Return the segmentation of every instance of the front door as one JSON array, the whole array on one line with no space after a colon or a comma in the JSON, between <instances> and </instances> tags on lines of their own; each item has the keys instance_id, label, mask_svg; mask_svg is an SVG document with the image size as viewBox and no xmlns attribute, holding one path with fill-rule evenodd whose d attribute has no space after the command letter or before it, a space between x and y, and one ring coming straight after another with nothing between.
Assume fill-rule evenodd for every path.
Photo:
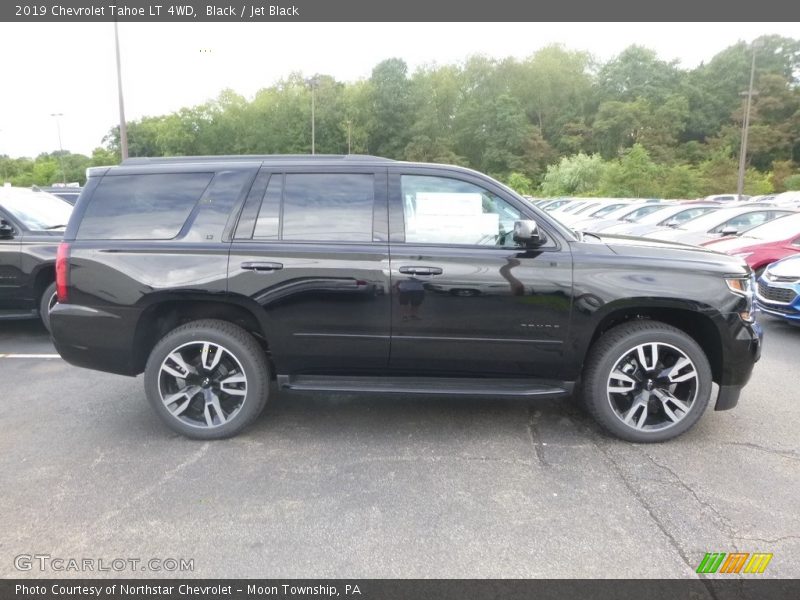
<instances>
[{"instance_id":1,"label":"front door","mask_svg":"<svg viewBox=\"0 0 800 600\"><path fill-rule=\"evenodd\" d=\"M18 228L7 216L4 212L0 211L0 222L12 226L15 231L8 237L0 238L0 311L19 309L21 300L21 291L24 279L21 270L20 240L21 234Z\"/></svg>"},{"instance_id":2,"label":"front door","mask_svg":"<svg viewBox=\"0 0 800 600\"><path fill-rule=\"evenodd\" d=\"M557 379L564 348L571 304L571 256L568 245L546 230L549 240L538 249L525 249L512 240L515 221L531 218L524 204L500 188L475 177L450 171L398 170L390 173L390 220L392 296L392 341L390 363L393 370L407 374L467 376L493 375Z\"/></svg>"}]
</instances>

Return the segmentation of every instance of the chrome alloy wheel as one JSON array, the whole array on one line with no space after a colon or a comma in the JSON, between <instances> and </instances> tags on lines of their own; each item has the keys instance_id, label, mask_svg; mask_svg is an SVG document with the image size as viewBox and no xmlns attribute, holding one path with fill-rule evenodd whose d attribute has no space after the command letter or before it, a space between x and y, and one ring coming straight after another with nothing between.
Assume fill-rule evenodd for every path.
<instances>
[{"instance_id":1,"label":"chrome alloy wheel","mask_svg":"<svg viewBox=\"0 0 800 600\"><path fill-rule=\"evenodd\" d=\"M616 362L607 380L607 396L613 412L622 423L638 431L661 431L671 428L684 419L690 411L697 396L700 383L695 365L683 351L673 345L658 342L641 344L625 352Z\"/></svg>"},{"instance_id":2,"label":"chrome alloy wheel","mask_svg":"<svg viewBox=\"0 0 800 600\"><path fill-rule=\"evenodd\" d=\"M232 352L221 345L206 341L193 341L180 346L167 355L160 367L158 386L162 402L172 416L185 424L201 428L212 428L220 426L234 418L244 404L247 394L247 379L240 362Z\"/></svg>"}]
</instances>

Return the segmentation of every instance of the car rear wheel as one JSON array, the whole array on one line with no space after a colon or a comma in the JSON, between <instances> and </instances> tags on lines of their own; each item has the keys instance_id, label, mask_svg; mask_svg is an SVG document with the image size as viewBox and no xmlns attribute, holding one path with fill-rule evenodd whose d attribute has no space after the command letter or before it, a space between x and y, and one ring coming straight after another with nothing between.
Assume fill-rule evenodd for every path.
<instances>
[{"instance_id":1,"label":"car rear wheel","mask_svg":"<svg viewBox=\"0 0 800 600\"><path fill-rule=\"evenodd\" d=\"M709 402L712 386L712 373L707 357L695 340L681 330L663 323L643 320L624 324L613 328L604 334L592 347L586 361L582 391L587 409L602 426L618 437L633 442L661 442L677 437L692 427L702 415Z\"/></svg>"},{"instance_id":2,"label":"car rear wheel","mask_svg":"<svg viewBox=\"0 0 800 600\"><path fill-rule=\"evenodd\" d=\"M39 307L39 312L41 320L48 332L51 332L50 323L50 311L57 302L56 284L52 282L44 291L40 298Z\"/></svg>"},{"instance_id":3,"label":"car rear wheel","mask_svg":"<svg viewBox=\"0 0 800 600\"><path fill-rule=\"evenodd\" d=\"M145 392L150 403L163 422L174 431L195 439L217 439L233 436L255 420L262 411L267 399L269 376L268 365L263 350L252 336L238 326L220 320L201 320L178 327L159 341L149 356L144 375Z\"/></svg>"}]
</instances>

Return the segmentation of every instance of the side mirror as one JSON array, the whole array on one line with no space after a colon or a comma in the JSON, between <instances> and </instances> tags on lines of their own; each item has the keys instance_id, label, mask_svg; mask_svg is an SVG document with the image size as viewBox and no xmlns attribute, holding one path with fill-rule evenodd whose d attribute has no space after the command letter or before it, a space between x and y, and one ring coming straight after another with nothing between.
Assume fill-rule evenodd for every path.
<instances>
[{"instance_id":1,"label":"side mirror","mask_svg":"<svg viewBox=\"0 0 800 600\"><path fill-rule=\"evenodd\" d=\"M726 236L737 235L738 233L738 229L736 226L728 225L723 228L720 232L722 236Z\"/></svg>"},{"instance_id":2,"label":"side mirror","mask_svg":"<svg viewBox=\"0 0 800 600\"><path fill-rule=\"evenodd\" d=\"M545 243L547 239L544 233L540 231L536 222L532 220L515 221L513 236L514 241L526 247L538 247Z\"/></svg>"},{"instance_id":3,"label":"side mirror","mask_svg":"<svg viewBox=\"0 0 800 600\"><path fill-rule=\"evenodd\" d=\"M14 237L15 231L12 225L3 219L0 223L0 239L10 239Z\"/></svg>"}]
</instances>

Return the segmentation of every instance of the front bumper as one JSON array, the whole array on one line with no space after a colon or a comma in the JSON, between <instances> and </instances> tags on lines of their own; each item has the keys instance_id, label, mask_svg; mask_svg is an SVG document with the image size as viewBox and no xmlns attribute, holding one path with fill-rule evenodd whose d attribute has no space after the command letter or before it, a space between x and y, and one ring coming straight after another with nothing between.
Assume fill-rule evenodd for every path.
<instances>
[{"instance_id":1,"label":"front bumper","mask_svg":"<svg viewBox=\"0 0 800 600\"><path fill-rule=\"evenodd\" d=\"M748 323L741 321L737 315L730 315L737 320L736 333L728 342L724 351L724 358L722 377L719 383L719 393L714 409L719 411L732 409L736 406L742 389L749 381L756 362L760 359L763 342L763 330L758 322Z\"/></svg>"}]
</instances>

